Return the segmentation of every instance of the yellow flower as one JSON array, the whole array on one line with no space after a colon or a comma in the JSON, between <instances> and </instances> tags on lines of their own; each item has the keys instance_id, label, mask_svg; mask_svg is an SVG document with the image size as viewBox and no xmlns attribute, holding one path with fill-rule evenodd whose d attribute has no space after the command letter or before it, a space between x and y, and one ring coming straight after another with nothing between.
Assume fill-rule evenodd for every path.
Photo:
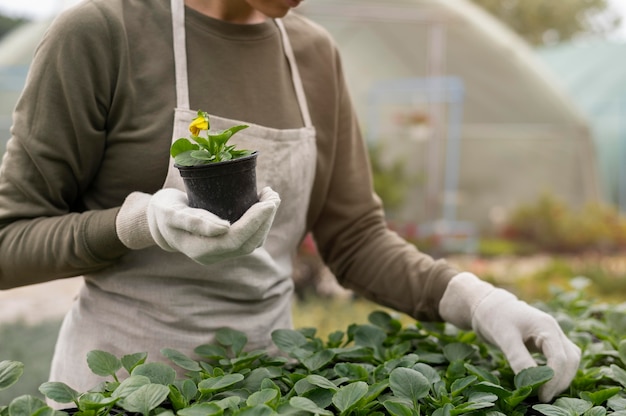
<instances>
[{"instance_id":1,"label":"yellow flower","mask_svg":"<svg viewBox=\"0 0 626 416\"><path fill-rule=\"evenodd\" d=\"M201 131L204 130L208 130L209 128L209 122L208 117L203 114L199 114L191 123L189 127L190 132L194 136L198 136Z\"/></svg>"}]
</instances>

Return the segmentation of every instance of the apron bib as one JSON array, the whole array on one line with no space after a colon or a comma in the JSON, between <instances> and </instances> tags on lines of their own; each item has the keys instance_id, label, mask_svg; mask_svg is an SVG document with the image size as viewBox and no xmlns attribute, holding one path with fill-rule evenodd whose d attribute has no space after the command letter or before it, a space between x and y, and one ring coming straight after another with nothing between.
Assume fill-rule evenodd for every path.
<instances>
[{"instance_id":1,"label":"apron bib","mask_svg":"<svg viewBox=\"0 0 626 416\"><path fill-rule=\"evenodd\" d=\"M271 346L271 332L276 328L291 328L291 301L293 293L292 260L299 242L305 231L309 197L313 183L316 157L315 136L297 67L287 34L281 21L277 19L276 23L281 34L284 51L290 66L294 85L304 124L304 128L280 130L210 115L212 129L224 129L237 124L249 124L248 128L237 133L231 140L240 147L257 150L257 189L269 186L281 195L281 203L265 244L251 254L205 266L196 263L182 254L165 252L156 246L128 253L115 265L101 272L85 276L85 283L62 325L53 360L50 380L64 382L79 391L86 391L104 380L88 370L85 359L89 351L98 349L110 352L118 356L138 352L148 352L148 361L168 361L159 353L162 348L173 348L192 356L195 346L212 342L215 330L225 326L244 331L248 337L247 349L266 349ZM177 100L172 141L189 135L188 125L198 112L189 108L189 92L186 55L183 0L172 0L172 10ZM164 186L185 190L181 179L171 160Z\"/></svg>"}]
</instances>

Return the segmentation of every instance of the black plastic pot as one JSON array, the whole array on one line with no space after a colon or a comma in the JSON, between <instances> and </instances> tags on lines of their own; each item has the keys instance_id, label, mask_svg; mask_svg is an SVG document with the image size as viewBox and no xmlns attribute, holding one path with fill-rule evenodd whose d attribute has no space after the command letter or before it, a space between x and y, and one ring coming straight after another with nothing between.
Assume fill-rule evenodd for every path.
<instances>
[{"instance_id":1,"label":"black plastic pot","mask_svg":"<svg viewBox=\"0 0 626 416\"><path fill-rule=\"evenodd\" d=\"M196 208L203 208L220 217L228 220L232 223L239 219L248 208L258 201L256 182L256 161L258 153L254 151L251 155L227 161L195 166L188 166L174 165L179 170L185 186L190 206Z\"/></svg>"}]
</instances>

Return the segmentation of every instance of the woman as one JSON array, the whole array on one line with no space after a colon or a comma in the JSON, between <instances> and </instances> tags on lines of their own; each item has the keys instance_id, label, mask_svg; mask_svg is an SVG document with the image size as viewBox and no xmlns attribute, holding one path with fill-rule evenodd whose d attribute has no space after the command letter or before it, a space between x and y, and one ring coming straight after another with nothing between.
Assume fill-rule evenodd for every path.
<instances>
[{"instance_id":1,"label":"woman","mask_svg":"<svg viewBox=\"0 0 626 416\"><path fill-rule=\"evenodd\" d=\"M48 31L36 53L25 90L15 110L13 129L0 174L0 283L3 289L82 274L86 283L63 323L53 361L51 378L83 391L100 382L79 358L96 348L117 354L147 351L151 360L159 360L161 348L172 347L191 355L194 347L211 341L214 330L225 325L245 331L250 340L250 348L268 348L272 329L291 327L290 303L293 290L291 259L306 232L312 231L321 254L341 284L374 301L424 320L445 320L463 328L471 328L504 350L515 372L536 364L524 344L543 352L556 375L539 393L545 402L566 388L576 372L581 352L565 336L554 319L468 273L461 272L416 250L386 228L382 207L373 192L366 151L346 87L337 50L325 30L288 10L298 5L299 0L85 0L59 17ZM199 109L211 113L212 128L219 129L242 123L251 125L232 139L242 147L259 151L257 174L261 200L233 225L205 211L190 208L167 152L172 139L188 136L187 127Z\"/></svg>"}]
</instances>

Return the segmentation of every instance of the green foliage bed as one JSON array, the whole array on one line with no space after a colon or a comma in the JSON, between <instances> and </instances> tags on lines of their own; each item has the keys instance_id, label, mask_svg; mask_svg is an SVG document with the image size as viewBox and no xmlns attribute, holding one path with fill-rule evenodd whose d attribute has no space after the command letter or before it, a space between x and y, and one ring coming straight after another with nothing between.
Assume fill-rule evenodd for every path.
<instances>
[{"instance_id":1,"label":"green foliage bed","mask_svg":"<svg viewBox=\"0 0 626 416\"><path fill-rule=\"evenodd\" d=\"M441 416L456 415L513 416L517 415L582 416L626 415L626 309L621 305L595 304L579 292L558 291L548 304L537 305L557 318L570 337L583 351L580 368L570 388L550 404L538 403L536 389L552 377L552 370L542 364L542 357L538 356L539 366L514 375L500 351L478 340L473 332L459 331L450 325L418 323L407 326L385 312L377 311L369 314L369 324L354 324L323 339L316 337L316 329L278 330L271 335L276 346L284 353L284 357L269 356L265 351L245 351L246 339L245 334L226 328L218 332L216 344L198 346L195 353L204 358L198 362L174 350L165 349L161 352L171 361L171 365L148 361L145 353L136 353L117 358L105 351L92 351L86 359L93 372L109 379L95 392L78 392L61 383L43 383L39 390L46 396L74 408L66 412L54 411L40 399L29 395L17 397L0 409L0 416L53 415L73 414L90 416L116 414L201 416L216 415L387 415L397 416L428 415ZM23 363L8 360L0 362L0 389L9 388L22 374ZM177 380L175 367L183 368L189 376Z\"/></svg>"}]
</instances>

